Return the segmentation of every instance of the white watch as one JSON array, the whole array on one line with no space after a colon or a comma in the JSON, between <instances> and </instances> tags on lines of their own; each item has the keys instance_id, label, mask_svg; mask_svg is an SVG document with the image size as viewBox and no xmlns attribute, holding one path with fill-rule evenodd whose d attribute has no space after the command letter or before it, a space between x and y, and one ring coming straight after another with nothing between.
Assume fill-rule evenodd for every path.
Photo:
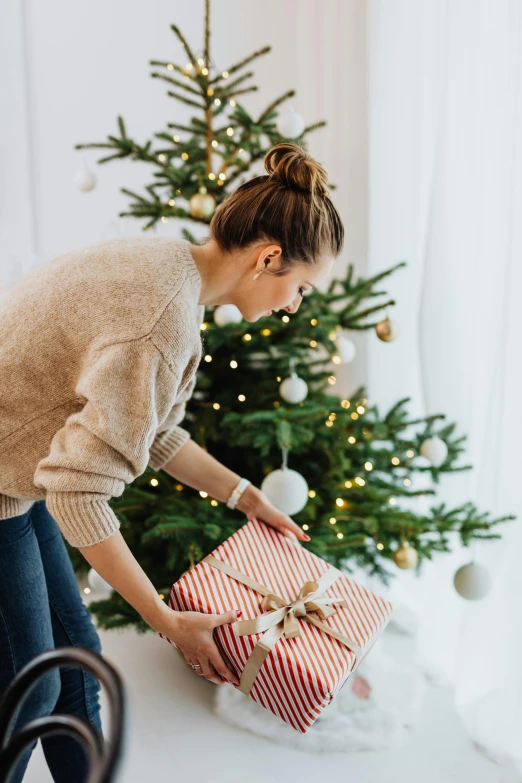
<instances>
[{"instance_id":1,"label":"white watch","mask_svg":"<svg viewBox=\"0 0 522 783\"><path fill-rule=\"evenodd\" d=\"M231 509L235 508L239 499L248 485L252 482L245 478L241 478L236 487L235 487L226 503L227 507Z\"/></svg>"}]
</instances>

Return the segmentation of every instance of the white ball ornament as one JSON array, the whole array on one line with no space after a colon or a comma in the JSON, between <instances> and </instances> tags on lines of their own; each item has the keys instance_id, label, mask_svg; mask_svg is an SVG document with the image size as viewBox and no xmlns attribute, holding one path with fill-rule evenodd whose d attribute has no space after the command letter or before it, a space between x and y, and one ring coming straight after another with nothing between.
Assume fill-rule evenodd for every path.
<instances>
[{"instance_id":1,"label":"white ball ornament","mask_svg":"<svg viewBox=\"0 0 522 783\"><path fill-rule=\"evenodd\" d=\"M216 206L216 202L212 194L208 193L206 188L203 186L199 188L199 192L194 194L189 201L189 211L191 216L198 219L206 219L212 216Z\"/></svg>"},{"instance_id":2,"label":"white ball ornament","mask_svg":"<svg viewBox=\"0 0 522 783\"><path fill-rule=\"evenodd\" d=\"M354 360L356 355L356 347L354 342L346 336L341 333L336 339L337 354L338 354L344 363L348 363Z\"/></svg>"},{"instance_id":3,"label":"white ball ornament","mask_svg":"<svg viewBox=\"0 0 522 783\"><path fill-rule=\"evenodd\" d=\"M295 373L294 373L280 383L279 390L280 396L287 402L294 404L297 404L301 402L307 397L308 389L306 382Z\"/></svg>"},{"instance_id":4,"label":"white ball ornament","mask_svg":"<svg viewBox=\"0 0 522 783\"><path fill-rule=\"evenodd\" d=\"M436 467L438 467L444 463L448 453L448 449L446 443L436 435L424 440L420 447L420 454L431 462Z\"/></svg>"},{"instance_id":5,"label":"white ball ornament","mask_svg":"<svg viewBox=\"0 0 522 783\"><path fill-rule=\"evenodd\" d=\"M277 121L277 127L279 134L285 138L297 138L302 134L305 128L305 123L303 117L295 111L293 107L290 107L280 115Z\"/></svg>"},{"instance_id":6,"label":"white ball ornament","mask_svg":"<svg viewBox=\"0 0 522 783\"><path fill-rule=\"evenodd\" d=\"M221 327L230 324L235 324L240 323L243 319L241 312L234 304L226 304L224 305L219 305L215 310L213 316L216 324Z\"/></svg>"},{"instance_id":7,"label":"white ball ornament","mask_svg":"<svg viewBox=\"0 0 522 783\"><path fill-rule=\"evenodd\" d=\"M97 181L95 176L89 169L85 168L77 171L74 177L74 182L76 186L80 191L87 192L93 190L96 186Z\"/></svg>"},{"instance_id":8,"label":"white ball ornament","mask_svg":"<svg viewBox=\"0 0 522 783\"><path fill-rule=\"evenodd\" d=\"M91 568L88 573L87 580L92 590L96 592L103 593L109 593L113 591L112 586L107 583L95 570L94 568Z\"/></svg>"},{"instance_id":9,"label":"white ball ornament","mask_svg":"<svg viewBox=\"0 0 522 783\"><path fill-rule=\"evenodd\" d=\"M467 600L479 600L485 597L489 592L491 588L491 578L487 569L479 563L472 562L459 568L455 574L454 579L454 585L456 590L459 595Z\"/></svg>"},{"instance_id":10,"label":"white ball ornament","mask_svg":"<svg viewBox=\"0 0 522 783\"><path fill-rule=\"evenodd\" d=\"M282 468L271 472L266 476L261 485L261 489L267 496L271 503L283 512L290 516L299 512L304 508L308 500L308 484L302 475L296 471L288 468Z\"/></svg>"}]
</instances>

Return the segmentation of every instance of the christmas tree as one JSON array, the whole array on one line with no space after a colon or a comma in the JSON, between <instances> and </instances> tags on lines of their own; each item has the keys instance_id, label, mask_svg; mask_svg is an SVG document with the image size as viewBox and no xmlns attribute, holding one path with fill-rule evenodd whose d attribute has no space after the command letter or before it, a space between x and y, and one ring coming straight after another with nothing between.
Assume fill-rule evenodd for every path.
<instances>
[{"instance_id":1,"label":"christmas tree","mask_svg":"<svg viewBox=\"0 0 522 783\"><path fill-rule=\"evenodd\" d=\"M376 287L405 264L401 262L372 278L356 278L351 264L344 280L333 280L326 292L314 291L293 315L271 315L270 327L238 321L234 306L218 306L202 325L204 356L183 425L197 442L228 467L274 495L276 482L280 507L312 536L307 546L319 556L349 572L356 564L388 583L394 567L421 569L423 561L449 549L455 533L466 547L474 539L500 538L492 529L514 516L492 519L468 501L456 508L428 501L443 473L470 470L470 465L457 465L465 439L441 413L415 419L408 418L406 397L384 414L368 401L363 386L343 400L336 393L336 367L356 355L349 331L375 329L378 338L389 342L397 337L398 327L384 314L394 301L367 304L382 293ZM176 25L171 25L188 61L183 67L170 61L151 61L152 77L168 82L168 95L198 110L188 125L172 123L141 146L128 135L123 119L118 116L119 136L109 136L106 143L78 144L76 148L106 148L112 151L98 163L126 157L152 164L154 181L145 186L146 196L121 188L133 200L124 215L140 219L144 230L174 217L208 225L217 206L250 175L251 169L274 144L287 140L307 150L307 135L327 124L323 121L307 126L293 110L280 114L279 108L295 94L286 91L254 119L237 99L258 88L244 85L253 73L241 73L253 60L271 51L267 46L223 71L216 69L210 57L210 0L206 0L204 46L201 55L194 53ZM245 523L244 517L211 497L182 485L162 471L147 470L110 503L121 521L121 532L138 561L164 598L179 577ZM135 625L139 631L149 627L115 591L110 598L89 604L103 628ZM76 550L69 549L76 568L81 571L89 566ZM198 242L186 228L184 238Z\"/></svg>"}]
</instances>

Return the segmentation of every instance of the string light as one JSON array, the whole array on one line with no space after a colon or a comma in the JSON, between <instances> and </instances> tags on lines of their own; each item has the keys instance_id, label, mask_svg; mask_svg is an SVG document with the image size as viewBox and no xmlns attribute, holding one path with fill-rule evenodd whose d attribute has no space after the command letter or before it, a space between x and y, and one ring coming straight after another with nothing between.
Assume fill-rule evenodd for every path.
<instances>
[{"instance_id":1,"label":"string light","mask_svg":"<svg viewBox=\"0 0 522 783\"><path fill-rule=\"evenodd\" d=\"M177 143L180 141L180 136L176 134L176 135L173 136L173 141Z\"/></svg>"},{"instance_id":2,"label":"string light","mask_svg":"<svg viewBox=\"0 0 522 783\"><path fill-rule=\"evenodd\" d=\"M168 202L170 206L175 206L176 202L175 199L170 199L169 202Z\"/></svg>"},{"instance_id":3,"label":"string light","mask_svg":"<svg viewBox=\"0 0 522 783\"><path fill-rule=\"evenodd\" d=\"M348 479L345 483L345 487L349 489L352 488L352 482L349 480Z\"/></svg>"},{"instance_id":4,"label":"string light","mask_svg":"<svg viewBox=\"0 0 522 783\"><path fill-rule=\"evenodd\" d=\"M220 404L216 402L216 403L213 404L213 407L215 410L219 410L220 408Z\"/></svg>"},{"instance_id":5,"label":"string light","mask_svg":"<svg viewBox=\"0 0 522 783\"><path fill-rule=\"evenodd\" d=\"M271 334L271 330L268 328L266 328L262 330L261 333L263 336L268 336Z\"/></svg>"},{"instance_id":6,"label":"string light","mask_svg":"<svg viewBox=\"0 0 522 783\"><path fill-rule=\"evenodd\" d=\"M188 153L184 152L181 154L181 158L185 161L186 161L190 158L189 157Z\"/></svg>"},{"instance_id":7,"label":"string light","mask_svg":"<svg viewBox=\"0 0 522 783\"><path fill-rule=\"evenodd\" d=\"M200 330L203 331L205 331L208 327L208 323L206 322L202 322L200 326Z\"/></svg>"},{"instance_id":8,"label":"string light","mask_svg":"<svg viewBox=\"0 0 522 783\"><path fill-rule=\"evenodd\" d=\"M350 407L350 401L345 399L341 401L341 406L346 409Z\"/></svg>"},{"instance_id":9,"label":"string light","mask_svg":"<svg viewBox=\"0 0 522 783\"><path fill-rule=\"evenodd\" d=\"M397 503L397 501L395 497L390 497L389 500L389 504L394 505L398 504Z\"/></svg>"},{"instance_id":10,"label":"string light","mask_svg":"<svg viewBox=\"0 0 522 783\"><path fill-rule=\"evenodd\" d=\"M167 223L168 222L168 218L166 216L162 216L161 220L162 220L163 223Z\"/></svg>"},{"instance_id":11,"label":"string light","mask_svg":"<svg viewBox=\"0 0 522 783\"><path fill-rule=\"evenodd\" d=\"M336 415L335 413L331 413L328 418L329 418L330 421L335 421L336 417Z\"/></svg>"},{"instance_id":12,"label":"string light","mask_svg":"<svg viewBox=\"0 0 522 783\"><path fill-rule=\"evenodd\" d=\"M174 70L174 65L170 63L167 64L167 69L171 71Z\"/></svg>"},{"instance_id":13,"label":"string light","mask_svg":"<svg viewBox=\"0 0 522 783\"><path fill-rule=\"evenodd\" d=\"M213 180L217 179L215 173L211 172L208 176L208 179Z\"/></svg>"},{"instance_id":14,"label":"string light","mask_svg":"<svg viewBox=\"0 0 522 783\"><path fill-rule=\"evenodd\" d=\"M197 61L200 66L203 66L204 64L204 59L200 58Z\"/></svg>"},{"instance_id":15,"label":"string light","mask_svg":"<svg viewBox=\"0 0 522 783\"><path fill-rule=\"evenodd\" d=\"M359 418L359 414L355 412L352 412L350 415L353 420L357 420Z\"/></svg>"},{"instance_id":16,"label":"string light","mask_svg":"<svg viewBox=\"0 0 522 783\"><path fill-rule=\"evenodd\" d=\"M315 490L309 490L308 494L310 498L315 498L317 493L316 492Z\"/></svg>"},{"instance_id":17,"label":"string light","mask_svg":"<svg viewBox=\"0 0 522 783\"><path fill-rule=\"evenodd\" d=\"M217 148L218 147L218 143L217 140L213 140L211 143L214 148Z\"/></svg>"},{"instance_id":18,"label":"string light","mask_svg":"<svg viewBox=\"0 0 522 783\"><path fill-rule=\"evenodd\" d=\"M285 316L282 317L282 321L285 323L287 323L291 320L290 319L289 317L285 315Z\"/></svg>"},{"instance_id":19,"label":"string light","mask_svg":"<svg viewBox=\"0 0 522 783\"><path fill-rule=\"evenodd\" d=\"M354 480L360 487L364 486L366 482L365 481L365 480L360 477L356 477Z\"/></svg>"},{"instance_id":20,"label":"string light","mask_svg":"<svg viewBox=\"0 0 522 783\"><path fill-rule=\"evenodd\" d=\"M273 402L273 406L276 408L278 408L280 406L280 402L276 400L276 401Z\"/></svg>"},{"instance_id":21,"label":"string light","mask_svg":"<svg viewBox=\"0 0 522 783\"><path fill-rule=\"evenodd\" d=\"M214 506L218 506L218 500L217 502L214 498L212 501L211 499L211 505Z\"/></svg>"},{"instance_id":22,"label":"string light","mask_svg":"<svg viewBox=\"0 0 522 783\"><path fill-rule=\"evenodd\" d=\"M341 364L342 362L342 361L341 357L337 355L333 355L332 358L332 362L335 364Z\"/></svg>"},{"instance_id":23,"label":"string light","mask_svg":"<svg viewBox=\"0 0 522 783\"><path fill-rule=\"evenodd\" d=\"M245 395L241 394L239 395L238 396L238 400L242 402L244 402L246 399Z\"/></svg>"},{"instance_id":24,"label":"string light","mask_svg":"<svg viewBox=\"0 0 522 783\"><path fill-rule=\"evenodd\" d=\"M203 68L201 72L203 76L204 75L208 75L209 72L207 68Z\"/></svg>"},{"instance_id":25,"label":"string light","mask_svg":"<svg viewBox=\"0 0 522 783\"><path fill-rule=\"evenodd\" d=\"M161 162L165 162L166 158L167 157L163 154L159 154L158 156L158 160Z\"/></svg>"},{"instance_id":26,"label":"string light","mask_svg":"<svg viewBox=\"0 0 522 783\"><path fill-rule=\"evenodd\" d=\"M357 412L361 414L364 414L365 410L366 409L362 406L358 406L357 408Z\"/></svg>"},{"instance_id":27,"label":"string light","mask_svg":"<svg viewBox=\"0 0 522 783\"><path fill-rule=\"evenodd\" d=\"M87 588L84 588L84 592L85 594L89 594L91 593L91 589L89 587L85 587Z\"/></svg>"},{"instance_id":28,"label":"string light","mask_svg":"<svg viewBox=\"0 0 522 783\"><path fill-rule=\"evenodd\" d=\"M401 464L400 463L400 459L399 458L394 456L391 460L392 464L397 465Z\"/></svg>"},{"instance_id":29,"label":"string light","mask_svg":"<svg viewBox=\"0 0 522 783\"><path fill-rule=\"evenodd\" d=\"M222 173L219 174L219 179L222 183L223 182L226 180L226 174L222 172Z\"/></svg>"},{"instance_id":30,"label":"string light","mask_svg":"<svg viewBox=\"0 0 522 783\"><path fill-rule=\"evenodd\" d=\"M336 534L338 539L342 539L344 536L342 535L344 534L340 532Z\"/></svg>"},{"instance_id":31,"label":"string light","mask_svg":"<svg viewBox=\"0 0 522 783\"><path fill-rule=\"evenodd\" d=\"M214 103L216 106L220 106L221 104L221 100L218 98L217 97L214 101Z\"/></svg>"},{"instance_id":32,"label":"string light","mask_svg":"<svg viewBox=\"0 0 522 783\"><path fill-rule=\"evenodd\" d=\"M406 454L409 458L413 458L415 454L413 450L408 450L406 453Z\"/></svg>"},{"instance_id":33,"label":"string light","mask_svg":"<svg viewBox=\"0 0 522 783\"><path fill-rule=\"evenodd\" d=\"M333 425L333 421L329 420L330 421L326 421L325 423L327 427L332 427Z\"/></svg>"},{"instance_id":34,"label":"string light","mask_svg":"<svg viewBox=\"0 0 522 783\"><path fill-rule=\"evenodd\" d=\"M229 73L228 71L224 71L222 74L222 78L225 79L227 79L229 77Z\"/></svg>"},{"instance_id":35,"label":"string light","mask_svg":"<svg viewBox=\"0 0 522 783\"><path fill-rule=\"evenodd\" d=\"M156 478L152 478L149 483L150 483L151 486L158 486L159 483L157 479Z\"/></svg>"},{"instance_id":36,"label":"string light","mask_svg":"<svg viewBox=\"0 0 522 783\"><path fill-rule=\"evenodd\" d=\"M208 88L207 90L207 94L210 98L211 97L214 95L214 90L212 88Z\"/></svg>"},{"instance_id":37,"label":"string light","mask_svg":"<svg viewBox=\"0 0 522 783\"><path fill-rule=\"evenodd\" d=\"M231 99L229 103L230 103L230 106L235 107L236 105L236 101L232 99Z\"/></svg>"},{"instance_id":38,"label":"string light","mask_svg":"<svg viewBox=\"0 0 522 783\"><path fill-rule=\"evenodd\" d=\"M373 468L373 466L371 462L366 462L364 466L366 470L371 471Z\"/></svg>"},{"instance_id":39,"label":"string light","mask_svg":"<svg viewBox=\"0 0 522 783\"><path fill-rule=\"evenodd\" d=\"M248 333L247 333L243 336L243 340L249 342L247 341L251 341L252 337L253 336Z\"/></svg>"},{"instance_id":40,"label":"string light","mask_svg":"<svg viewBox=\"0 0 522 783\"><path fill-rule=\"evenodd\" d=\"M226 132L229 137L232 137L234 134L234 129L232 127L228 127Z\"/></svg>"},{"instance_id":41,"label":"string light","mask_svg":"<svg viewBox=\"0 0 522 783\"><path fill-rule=\"evenodd\" d=\"M200 496L204 498L208 497L208 493L204 491L199 491Z\"/></svg>"},{"instance_id":42,"label":"string light","mask_svg":"<svg viewBox=\"0 0 522 783\"><path fill-rule=\"evenodd\" d=\"M336 376L332 375L330 377L329 375L328 381L330 385L335 385L337 378L336 380Z\"/></svg>"},{"instance_id":43,"label":"string light","mask_svg":"<svg viewBox=\"0 0 522 783\"><path fill-rule=\"evenodd\" d=\"M405 478L403 483L404 483L405 486L410 486L412 482L411 481L410 479L406 478Z\"/></svg>"},{"instance_id":44,"label":"string light","mask_svg":"<svg viewBox=\"0 0 522 783\"><path fill-rule=\"evenodd\" d=\"M354 436L350 436L349 438L348 436L348 441L351 445L352 444L356 443L356 438Z\"/></svg>"},{"instance_id":45,"label":"string light","mask_svg":"<svg viewBox=\"0 0 522 783\"><path fill-rule=\"evenodd\" d=\"M182 193L181 189L177 189L176 192L177 195L182 195Z\"/></svg>"},{"instance_id":46,"label":"string light","mask_svg":"<svg viewBox=\"0 0 522 783\"><path fill-rule=\"evenodd\" d=\"M312 326L316 326L318 322L317 319L314 318L313 320L312 318L310 322Z\"/></svg>"},{"instance_id":47,"label":"string light","mask_svg":"<svg viewBox=\"0 0 522 783\"><path fill-rule=\"evenodd\" d=\"M330 524L335 525L337 521L335 517L331 517L329 520Z\"/></svg>"},{"instance_id":48,"label":"string light","mask_svg":"<svg viewBox=\"0 0 522 783\"><path fill-rule=\"evenodd\" d=\"M337 498L336 501L336 505L339 507L343 507L344 505L344 500L341 498Z\"/></svg>"},{"instance_id":49,"label":"string light","mask_svg":"<svg viewBox=\"0 0 522 783\"><path fill-rule=\"evenodd\" d=\"M175 485L175 489L178 491L182 491L184 487L183 486L183 485L179 483Z\"/></svg>"},{"instance_id":50,"label":"string light","mask_svg":"<svg viewBox=\"0 0 522 783\"><path fill-rule=\"evenodd\" d=\"M317 347L317 342L315 340L311 340L310 343L310 347L314 348Z\"/></svg>"},{"instance_id":51,"label":"string light","mask_svg":"<svg viewBox=\"0 0 522 783\"><path fill-rule=\"evenodd\" d=\"M281 376L277 376L276 378L277 382L281 382L282 379Z\"/></svg>"},{"instance_id":52,"label":"string light","mask_svg":"<svg viewBox=\"0 0 522 783\"><path fill-rule=\"evenodd\" d=\"M234 369L238 367L238 362L236 360L232 360L231 362L230 360L230 367Z\"/></svg>"},{"instance_id":53,"label":"string light","mask_svg":"<svg viewBox=\"0 0 522 783\"><path fill-rule=\"evenodd\" d=\"M302 529L306 531L307 530L309 529L309 525L305 524L303 524L302 527Z\"/></svg>"},{"instance_id":54,"label":"string light","mask_svg":"<svg viewBox=\"0 0 522 783\"><path fill-rule=\"evenodd\" d=\"M382 550L384 549L384 545L380 542L378 543L377 544L377 549Z\"/></svg>"},{"instance_id":55,"label":"string light","mask_svg":"<svg viewBox=\"0 0 522 783\"><path fill-rule=\"evenodd\" d=\"M212 356L208 354L206 356L205 354L204 360L209 363L212 361Z\"/></svg>"}]
</instances>

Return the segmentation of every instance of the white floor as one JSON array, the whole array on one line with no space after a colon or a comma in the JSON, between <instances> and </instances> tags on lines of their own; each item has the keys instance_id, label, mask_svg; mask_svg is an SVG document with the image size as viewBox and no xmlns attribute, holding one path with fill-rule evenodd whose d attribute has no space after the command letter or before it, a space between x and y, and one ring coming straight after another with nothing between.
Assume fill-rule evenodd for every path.
<instances>
[{"instance_id":1,"label":"white floor","mask_svg":"<svg viewBox=\"0 0 522 783\"><path fill-rule=\"evenodd\" d=\"M104 656L118 667L126 684L131 715L127 750L120 780L124 783L162 783L167 780L221 783L284 783L298 778L300 783L315 783L320 780L366 783L389 780L410 783L513 783L518 779L475 751L451 705L451 693L448 689L428 687L422 719L409 736L407 744L389 751L337 754L327 757L284 748L241 730L224 725L213 712L213 696L216 686L192 673L176 651L154 634L139 635L132 631L101 633ZM33 754L23 783L53 783L39 743ZM102 720L108 723L106 701L102 693Z\"/></svg>"}]
</instances>

